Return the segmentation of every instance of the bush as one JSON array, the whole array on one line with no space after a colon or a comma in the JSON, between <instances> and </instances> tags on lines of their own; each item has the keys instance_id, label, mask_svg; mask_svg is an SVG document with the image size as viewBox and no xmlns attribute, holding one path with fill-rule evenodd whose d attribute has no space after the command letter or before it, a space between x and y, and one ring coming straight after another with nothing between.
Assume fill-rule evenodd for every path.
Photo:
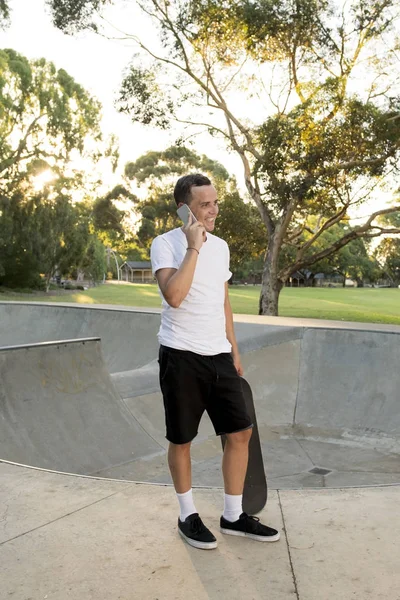
<instances>
[{"instance_id":1,"label":"bush","mask_svg":"<svg viewBox=\"0 0 400 600\"><path fill-rule=\"evenodd\" d=\"M21 287L16 287L10 288L4 287L0 285L0 293L9 294L32 294L33 290L29 288Z\"/></svg>"},{"instance_id":2,"label":"bush","mask_svg":"<svg viewBox=\"0 0 400 600\"><path fill-rule=\"evenodd\" d=\"M9 257L4 263L4 274L0 278L0 284L12 288L26 288L42 290L43 288L43 284L42 280L36 259L30 254L26 253L21 256Z\"/></svg>"}]
</instances>

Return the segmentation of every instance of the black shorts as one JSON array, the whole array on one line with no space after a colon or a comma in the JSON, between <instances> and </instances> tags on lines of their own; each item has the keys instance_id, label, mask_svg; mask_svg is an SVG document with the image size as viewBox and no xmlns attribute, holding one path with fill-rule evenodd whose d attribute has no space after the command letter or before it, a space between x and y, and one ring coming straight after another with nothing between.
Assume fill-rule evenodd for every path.
<instances>
[{"instance_id":1,"label":"black shorts","mask_svg":"<svg viewBox=\"0 0 400 600\"><path fill-rule=\"evenodd\" d=\"M183 351L161 346L159 353L160 377L160 385L163 395L166 423L166 439L175 444L182 444L190 442L196 437L200 421L204 411L208 413L217 435L225 433L233 433L251 428L253 424L246 410L240 377L237 372L230 353L223 353L212 356L204 356L188 351Z\"/></svg>"}]
</instances>

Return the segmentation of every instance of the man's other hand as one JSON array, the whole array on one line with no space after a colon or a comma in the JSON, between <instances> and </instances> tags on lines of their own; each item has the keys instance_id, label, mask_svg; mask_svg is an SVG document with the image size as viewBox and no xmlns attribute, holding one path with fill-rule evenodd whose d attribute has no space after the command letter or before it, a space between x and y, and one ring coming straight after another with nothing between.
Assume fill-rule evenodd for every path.
<instances>
[{"instance_id":1,"label":"man's other hand","mask_svg":"<svg viewBox=\"0 0 400 600\"><path fill-rule=\"evenodd\" d=\"M238 355L234 355L233 358L234 365L239 375L239 376L243 376L244 372L244 370L241 362L241 358L239 354Z\"/></svg>"}]
</instances>

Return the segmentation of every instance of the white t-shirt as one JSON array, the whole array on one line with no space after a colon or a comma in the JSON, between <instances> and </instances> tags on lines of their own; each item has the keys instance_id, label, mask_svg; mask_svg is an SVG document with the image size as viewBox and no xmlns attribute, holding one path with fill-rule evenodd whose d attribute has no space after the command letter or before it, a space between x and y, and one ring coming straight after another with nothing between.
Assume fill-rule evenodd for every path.
<instances>
[{"instance_id":1,"label":"white t-shirt","mask_svg":"<svg viewBox=\"0 0 400 600\"><path fill-rule=\"evenodd\" d=\"M161 319L161 325L158 336L160 344L176 349L187 350L203 355L213 355L225 352L231 352L231 345L226 336L224 303L225 297L225 282L229 280L232 274L229 269L229 248L225 241L207 232L207 239L200 250L192 284L189 293L178 308L171 307L165 300L160 292L163 307ZM151 256L152 268L154 274L162 268L173 268L178 269L183 261L187 251L187 239L181 228L176 228L154 239L151 248Z\"/></svg>"}]
</instances>

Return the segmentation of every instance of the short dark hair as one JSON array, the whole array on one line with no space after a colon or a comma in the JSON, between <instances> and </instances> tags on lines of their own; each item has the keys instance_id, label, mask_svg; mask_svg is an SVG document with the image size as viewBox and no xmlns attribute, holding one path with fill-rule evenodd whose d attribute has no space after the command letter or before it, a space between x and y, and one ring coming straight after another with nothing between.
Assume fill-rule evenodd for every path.
<instances>
[{"instance_id":1,"label":"short dark hair","mask_svg":"<svg viewBox=\"0 0 400 600\"><path fill-rule=\"evenodd\" d=\"M212 185L210 178L198 173L182 176L177 182L174 189L174 198L177 205L181 204L179 203L189 204L191 199L191 188L194 187L207 186Z\"/></svg>"}]
</instances>

